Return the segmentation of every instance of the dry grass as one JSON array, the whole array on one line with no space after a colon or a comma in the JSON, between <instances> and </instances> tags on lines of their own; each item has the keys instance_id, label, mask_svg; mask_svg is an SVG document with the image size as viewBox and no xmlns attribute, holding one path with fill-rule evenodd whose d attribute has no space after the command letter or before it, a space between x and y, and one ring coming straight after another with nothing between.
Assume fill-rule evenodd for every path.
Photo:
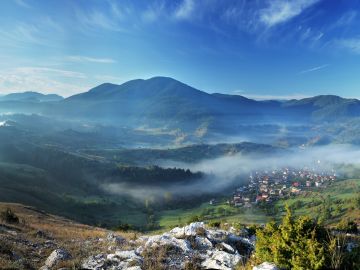
<instances>
[{"instance_id":1,"label":"dry grass","mask_svg":"<svg viewBox=\"0 0 360 270\"><path fill-rule=\"evenodd\" d=\"M65 267L73 269L77 269L81 262L79 258L85 258L96 253L106 252L112 244L107 241L99 241L99 239L105 239L109 232L104 229L80 224L64 218L48 214L37 209L19 204L7 203L0 203L0 213L9 208L18 216L20 220L19 224L10 224L0 223L0 238L2 242L0 245L8 247L8 250L0 251L0 269L37 269L43 265L46 259L55 248L65 248L75 259L63 262L59 266ZM115 234L126 239L130 239L134 238L135 233L129 232L118 232ZM24 259L20 263L18 259L19 257ZM34 245L39 248L33 249ZM54 244L45 244L50 242ZM16 254L14 256L8 254Z\"/></svg>"}]
</instances>

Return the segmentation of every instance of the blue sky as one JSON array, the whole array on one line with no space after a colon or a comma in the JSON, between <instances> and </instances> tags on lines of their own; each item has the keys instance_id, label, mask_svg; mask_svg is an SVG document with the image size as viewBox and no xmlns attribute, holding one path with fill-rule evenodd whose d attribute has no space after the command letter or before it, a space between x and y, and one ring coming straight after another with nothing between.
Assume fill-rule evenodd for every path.
<instances>
[{"instance_id":1,"label":"blue sky","mask_svg":"<svg viewBox=\"0 0 360 270\"><path fill-rule=\"evenodd\" d=\"M220 92L243 95L255 98L298 98L321 94L335 94L347 97L360 97L360 1L356 0L157 0L61 0L5 0L0 2L0 94L29 90L47 93L57 93L66 96L89 89L103 82L121 83L131 79L158 76L170 76L207 92Z\"/></svg>"}]
</instances>

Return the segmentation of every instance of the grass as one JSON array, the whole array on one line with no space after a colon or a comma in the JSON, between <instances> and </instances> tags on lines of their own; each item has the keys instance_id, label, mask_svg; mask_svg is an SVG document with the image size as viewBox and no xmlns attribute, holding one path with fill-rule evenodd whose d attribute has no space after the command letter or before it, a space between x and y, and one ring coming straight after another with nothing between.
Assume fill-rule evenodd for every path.
<instances>
[{"instance_id":1,"label":"grass","mask_svg":"<svg viewBox=\"0 0 360 270\"><path fill-rule=\"evenodd\" d=\"M354 198L360 194L360 179L348 179L346 180L338 181L327 187L310 191L290 199L282 200L278 201L274 206L282 210L287 203L290 206L297 202L301 202L301 207L293 209L296 215L307 215L314 218L318 217L321 210L324 206L330 208L331 218L325 221L327 225L332 225L344 218L352 219L358 223L360 223L360 209L354 205ZM319 205L313 205L313 201L319 203Z\"/></svg>"},{"instance_id":2,"label":"grass","mask_svg":"<svg viewBox=\"0 0 360 270\"><path fill-rule=\"evenodd\" d=\"M158 214L158 221L161 228L165 229L172 228L179 225L183 225L187 223L192 216L200 216L201 220L208 222L214 220L221 220L232 223L233 222L239 222L245 224L261 224L265 223L270 220L270 217L266 216L264 212L258 209L245 209L235 208L225 203L220 203L216 205L209 205L208 203L204 203L192 209L185 209L171 210L163 211ZM204 216L204 213L210 212L210 214Z\"/></svg>"},{"instance_id":3,"label":"grass","mask_svg":"<svg viewBox=\"0 0 360 270\"><path fill-rule=\"evenodd\" d=\"M290 206L295 205L300 201L301 207L294 209L295 215L307 215L314 218L318 217L321 207L328 202L330 202L329 208L332 208L332 215L331 219L327 220L326 224L331 225L336 223L343 218L348 218L360 223L360 210L354 206L353 200L360 192L360 179L349 179L338 181L327 187L319 189L313 189L308 191L304 194L289 198L279 200L270 208L274 208L280 209L276 215L268 215L262 210L256 207L247 209L239 208L235 208L225 203L221 203L213 206L206 203L202 204L190 209L182 209L162 211L157 214L158 221L160 226L163 230L186 224L192 216L200 216L201 221L221 220L230 223L253 224L263 224L271 220L280 220L284 213L284 209L286 204ZM225 209L226 213L221 215L218 209ZM315 200L320 204L316 206L311 206ZM211 215L204 215L207 211L211 211ZM340 206L341 210L337 210Z\"/></svg>"},{"instance_id":4,"label":"grass","mask_svg":"<svg viewBox=\"0 0 360 270\"><path fill-rule=\"evenodd\" d=\"M67 267L71 269L76 269L80 264L79 258L85 258L90 255L105 252L112 244L107 241L98 241L99 237L105 239L109 232L107 230L77 223L67 219L45 213L34 208L12 203L0 203L0 213L10 208L21 221L17 224L0 223L0 246L8 248L0 252L0 269L39 269L53 250L59 247L66 249L74 259L62 263L60 267ZM13 252L23 258L24 265L16 265L16 260L11 256L9 252ZM135 233L129 232L117 232L116 234L126 239L133 239ZM45 242L49 240L57 245L51 246L45 246ZM33 245L39 246L39 249L33 249ZM16 232L16 234L6 232L6 230ZM27 239L30 242L25 242L21 239ZM38 236L40 231L43 236ZM84 245L85 241L88 244ZM31 242L31 245L26 244Z\"/></svg>"}]
</instances>

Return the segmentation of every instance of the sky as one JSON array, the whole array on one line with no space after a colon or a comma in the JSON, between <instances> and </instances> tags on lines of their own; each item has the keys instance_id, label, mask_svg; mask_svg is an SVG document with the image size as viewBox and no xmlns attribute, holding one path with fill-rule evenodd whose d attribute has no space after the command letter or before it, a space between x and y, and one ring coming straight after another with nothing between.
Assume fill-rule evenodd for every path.
<instances>
[{"instance_id":1,"label":"sky","mask_svg":"<svg viewBox=\"0 0 360 270\"><path fill-rule=\"evenodd\" d=\"M0 4L0 95L12 92L35 91L45 93L55 93L66 96L85 91L102 83L107 82L120 84L131 79L165 76L174 78L201 90L211 93L217 92L242 95L258 99L276 99L299 98L323 94L332 94L348 97L360 98L360 0L181 0L2 0Z\"/></svg>"}]
</instances>

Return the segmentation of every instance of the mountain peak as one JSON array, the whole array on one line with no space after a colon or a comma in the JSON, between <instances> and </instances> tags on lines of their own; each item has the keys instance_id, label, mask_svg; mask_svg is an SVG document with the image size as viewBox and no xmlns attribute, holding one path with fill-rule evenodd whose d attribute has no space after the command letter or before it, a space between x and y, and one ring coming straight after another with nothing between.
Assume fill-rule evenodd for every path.
<instances>
[{"instance_id":1,"label":"mountain peak","mask_svg":"<svg viewBox=\"0 0 360 270\"><path fill-rule=\"evenodd\" d=\"M58 101L63 99L64 98L60 96L55 94L44 94L32 91L24 91L26 92L21 92L8 94L0 97L0 101L37 101L41 102L54 101Z\"/></svg>"}]
</instances>

